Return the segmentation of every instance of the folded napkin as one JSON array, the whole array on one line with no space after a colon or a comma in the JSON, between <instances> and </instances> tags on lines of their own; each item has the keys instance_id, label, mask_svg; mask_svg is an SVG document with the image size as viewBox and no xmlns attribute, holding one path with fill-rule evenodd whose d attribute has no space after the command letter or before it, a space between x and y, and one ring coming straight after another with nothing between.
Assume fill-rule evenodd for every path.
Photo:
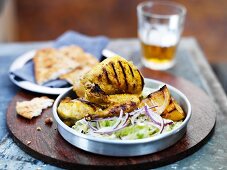
<instances>
[{"instance_id":1,"label":"folded napkin","mask_svg":"<svg viewBox=\"0 0 227 170\"><path fill-rule=\"evenodd\" d=\"M68 31L61 36L55 41L53 46L56 48L58 48L64 46L73 45L77 45L84 49L84 51L85 51L92 54L99 60L101 59L102 55L102 50L107 46L108 42L108 38L107 38L104 36L98 36L92 37L88 36L72 31Z\"/></svg>"},{"instance_id":2,"label":"folded napkin","mask_svg":"<svg viewBox=\"0 0 227 170\"><path fill-rule=\"evenodd\" d=\"M68 31L62 35L53 42L53 47L55 48L59 48L64 46L73 45L77 45L84 49L84 51L93 54L99 61L102 57L102 51L106 46L108 44L108 40L105 36L101 36L91 37L72 31ZM17 80L18 81L22 81L24 80L29 81L35 83L34 70L34 64L32 60L29 60L23 67L12 72L9 74L13 74ZM43 84L45 86L50 87L54 87L56 88L70 86L69 83L64 80L62 80L56 79L58 80L53 80Z\"/></svg>"}]
</instances>

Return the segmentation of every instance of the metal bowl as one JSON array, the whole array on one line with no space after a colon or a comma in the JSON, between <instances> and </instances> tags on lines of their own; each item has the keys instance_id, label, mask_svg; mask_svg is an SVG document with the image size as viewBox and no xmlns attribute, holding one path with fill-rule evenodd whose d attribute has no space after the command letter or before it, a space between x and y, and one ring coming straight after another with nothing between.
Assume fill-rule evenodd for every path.
<instances>
[{"instance_id":1,"label":"metal bowl","mask_svg":"<svg viewBox=\"0 0 227 170\"><path fill-rule=\"evenodd\" d=\"M191 116L191 106L189 101L185 95L181 92L175 88L167 84L171 94L179 103L183 108L183 109L187 115L181 126L169 132L155 136L151 138L140 139L134 140L113 140L109 139L97 138L77 132L63 123L59 117L57 112L57 108L61 100L67 97L75 97L75 93L73 92L72 88L57 97L53 106L53 113L54 117L57 122L58 126L58 130L64 139L73 145L83 150L94 153L103 155L116 156L137 156L149 154L157 152L162 150L172 145L182 138L186 130L187 125ZM158 89L166 83L150 79L145 79L145 88Z\"/></svg>"}]
</instances>

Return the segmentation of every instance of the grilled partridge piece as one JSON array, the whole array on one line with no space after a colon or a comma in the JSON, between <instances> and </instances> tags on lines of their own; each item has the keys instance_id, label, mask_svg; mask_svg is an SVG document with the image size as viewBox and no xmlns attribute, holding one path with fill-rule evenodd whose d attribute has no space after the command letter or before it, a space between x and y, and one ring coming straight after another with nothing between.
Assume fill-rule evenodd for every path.
<instances>
[{"instance_id":1,"label":"grilled partridge piece","mask_svg":"<svg viewBox=\"0 0 227 170\"><path fill-rule=\"evenodd\" d=\"M118 115L121 109L125 112L130 112L135 109L136 109L138 105L140 102L140 100L137 95L125 94L121 94L117 95L110 95L109 101L110 103L106 105L99 105L83 99L78 98L78 99L71 100L70 98L66 98L60 102L59 106L58 107L58 113L60 117L64 120L78 120L83 118L87 116L90 116L91 118L100 117L119 116Z\"/></svg>"},{"instance_id":2,"label":"grilled partridge piece","mask_svg":"<svg viewBox=\"0 0 227 170\"><path fill-rule=\"evenodd\" d=\"M99 98L103 97L103 95L124 94L135 94L140 95L143 89L144 85L144 79L138 69L130 62L119 56L115 56L115 57L108 58L93 68L93 69L83 76L83 78L81 79L79 87L75 86L74 85L74 89L79 97L86 97L90 101L92 100L92 102L99 103ZM101 94L102 92L101 97L97 97L100 92ZM91 100L93 96L97 96L96 97L95 99ZM91 94L94 93L96 94Z\"/></svg>"},{"instance_id":3,"label":"grilled partridge piece","mask_svg":"<svg viewBox=\"0 0 227 170\"><path fill-rule=\"evenodd\" d=\"M99 117L107 117L118 116L121 110L123 110L124 113L128 112L128 113L136 109L137 108L139 103L140 103L140 99L135 95L131 95L131 98L128 96L123 97L125 100L120 99L122 96L118 95L112 95L110 96L114 96L118 97L116 98L121 100L115 103L116 104L109 105L106 109L98 110L93 114L91 116L92 118Z\"/></svg>"},{"instance_id":4,"label":"grilled partridge piece","mask_svg":"<svg viewBox=\"0 0 227 170\"><path fill-rule=\"evenodd\" d=\"M140 98L143 88L144 84L144 80L141 74L135 66L130 62L119 56L115 56L107 59L93 68L93 69L84 75L80 81L79 86L77 82L75 86L74 84L74 89L79 97L78 99L72 100L67 99L62 101L58 107L58 112L60 117L65 120L78 120L88 116L91 118L98 117L118 116L121 109L125 112L130 112L138 107L140 103Z\"/></svg>"},{"instance_id":5,"label":"grilled partridge piece","mask_svg":"<svg viewBox=\"0 0 227 170\"><path fill-rule=\"evenodd\" d=\"M71 100L71 98L65 98L65 99L61 101L58 107L58 113L61 118L65 120L71 119L72 120L78 120L83 118L88 114L93 114L98 110L101 108L101 107L95 104L85 100L81 99L77 99Z\"/></svg>"},{"instance_id":6,"label":"grilled partridge piece","mask_svg":"<svg viewBox=\"0 0 227 170\"><path fill-rule=\"evenodd\" d=\"M108 95L103 91L102 90L98 85L93 85L95 86L87 87L85 95L85 98L89 101L94 103L98 103L104 105L116 104L123 103L128 101L139 100L140 95L136 94L118 94ZM94 84L89 84L92 85Z\"/></svg>"}]
</instances>

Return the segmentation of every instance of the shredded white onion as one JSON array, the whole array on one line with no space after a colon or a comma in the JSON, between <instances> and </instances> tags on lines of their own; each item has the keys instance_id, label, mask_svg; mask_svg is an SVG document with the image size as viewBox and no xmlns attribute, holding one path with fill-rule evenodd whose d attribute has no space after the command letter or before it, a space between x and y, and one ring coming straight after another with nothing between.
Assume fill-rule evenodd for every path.
<instances>
[{"instance_id":1,"label":"shredded white onion","mask_svg":"<svg viewBox=\"0 0 227 170\"><path fill-rule=\"evenodd\" d=\"M134 125L135 123L136 118L140 116L141 114L141 112L134 114L131 118L131 124ZM142 111L142 110L141 109L141 111Z\"/></svg>"},{"instance_id":2,"label":"shredded white onion","mask_svg":"<svg viewBox=\"0 0 227 170\"><path fill-rule=\"evenodd\" d=\"M118 116L116 123L113 126L109 127L105 127L101 128L99 127L98 129L92 128L93 131L94 129L94 133L111 133L119 130L127 126L128 125L127 121L129 117L129 115L127 112L125 116L122 115L124 114L122 109L120 112L119 118ZM97 124L100 122L96 121ZM105 119L100 119L103 120Z\"/></svg>"},{"instance_id":3,"label":"shredded white onion","mask_svg":"<svg viewBox=\"0 0 227 170\"><path fill-rule=\"evenodd\" d=\"M107 128L103 128L96 131L94 131L94 133L98 133L105 134L112 133L120 130L126 127L129 123L127 121L123 126L113 129Z\"/></svg>"},{"instance_id":4,"label":"shredded white onion","mask_svg":"<svg viewBox=\"0 0 227 170\"><path fill-rule=\"evenodd\" d=\"M147 105L142 108L141 108L129 113L125 113L125 116L122 109L120 112L119 117L107 118L101 118L90 121L88 121L84 120L88 123L88 126L92 129L94 133L98 133L103 134L108 133L112 133L124 128L125 127L131 122L132 126L133 125L136 123L136 119L141 115L145 115L144 114L148 116L150 120L149 124L152 126L154 126L159 129L159 133L162 133L164 129L165 126L170 125L174 122L169 120L168 121L163 119L160 115L156 113L150 108ZM99 122L105 120L116 120L115 124L113 126L109 127L102 127L101 129ZM91 122L95 122L96 123L96 127L94 127L91 123ZM130 121L128 121L129 119L130 117Z\"/></svg>"}]
</instances>

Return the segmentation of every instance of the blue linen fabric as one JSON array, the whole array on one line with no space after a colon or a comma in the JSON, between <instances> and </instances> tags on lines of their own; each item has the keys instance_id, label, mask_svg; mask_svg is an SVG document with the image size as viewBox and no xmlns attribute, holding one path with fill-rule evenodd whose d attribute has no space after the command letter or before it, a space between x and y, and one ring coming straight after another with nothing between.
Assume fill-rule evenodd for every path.
<instances>
[{"instance_id":1,"label":"blue linen fabric","mask_svg":"<svg viewBox=\"0 0 227 170\"><path fill-rule=\"evenodd\" d=\"M15 95L19 88L13 84L10 80L8 76L8 70L10 65L15 58L13 55L1 55L1 51L0 54L0 78L1 76L0 85L0 118L1 116L0 123L0 142L7 133L6 122L6 111L9 103L12 99L14 95Z\"/></svg>"},{"instance_id":2,"label":"blue linen fabric","mask_svg":"<svg viewBox=\"0 0 227 170\"><path fill-rule=\"evenodd\" d=\"M92 54L99 60L101 59L102 55L102 50L107 46L108 42L109 41L107 37L103 36L98 36L92 37L81 34L77 32L72 31L68 31L61 36L55 41L53 46L56 48L58 48L64 46L73 45L77 45L84 49L87 52Z\"/></svg>"},{"instance_id":3,"label":"blue linen fabric","mask_svg":"<svg viewBox=\"0 0 227 170\"><path fill-rule=\"evenodd\" d=\"M107 45L109 41L107 37L103 36L99 36L91 37L72 31L68 31L62 35L53 42L53 47L58 48L65 46L72 45L77 45L84 49L84 51L93 54L99 61L102 57L102 51ZM16 70L10 74L14 74L17 78L17 79L22 81L24 80L29 81L35 83L34 72L34 64L32 60L26 63L21 69ZM70 84L64 80L60 80L59 79L51 81L50 81L42 85L49 87L57 88L58 87L64 87Z\"/></svg>"}]
</instances>

